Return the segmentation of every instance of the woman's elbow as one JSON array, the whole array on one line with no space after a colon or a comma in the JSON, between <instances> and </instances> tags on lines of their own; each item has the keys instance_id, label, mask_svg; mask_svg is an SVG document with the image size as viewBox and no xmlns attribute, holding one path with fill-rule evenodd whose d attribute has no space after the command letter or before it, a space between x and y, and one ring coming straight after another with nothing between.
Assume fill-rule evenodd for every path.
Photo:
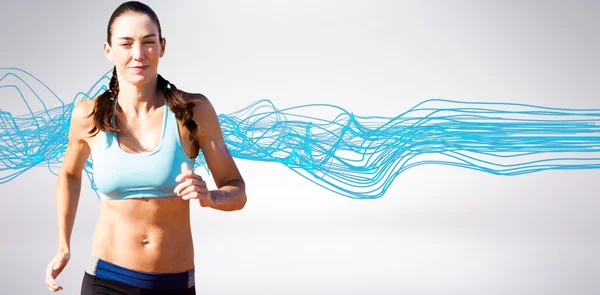
<instances>
[{"instance_id":1,"label":"woman's elbow","mask_svg":"<svg viewBox=\"0 0 600 295\"><path fill-rule=\"evenodd\" d=\"M241 201L240 199L237 209L236 207L236 210L242 210L245 206L247 202L247 197L245 193L242 193L244 194L240 197Z\"/></svg>"}]
</instances>

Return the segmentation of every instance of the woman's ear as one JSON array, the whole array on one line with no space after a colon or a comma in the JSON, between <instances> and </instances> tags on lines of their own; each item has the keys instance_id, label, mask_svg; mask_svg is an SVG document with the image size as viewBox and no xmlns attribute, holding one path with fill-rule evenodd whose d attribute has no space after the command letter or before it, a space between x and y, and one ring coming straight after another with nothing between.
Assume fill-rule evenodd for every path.
<instances>
[{"instance_id":1,"label":"woman's ear","mask_svg":"<svg viewBox=\"0 0 600 295\"><path fill-rule=\"evenodd\" d=\"M114 60L113 61L112 49L109 44L105 42L104 45L104 52L106 56L109 61L113 62Z\"/></svg>"},{"instance_id":2,"label":"woman's ear","mask_svg":"<svg viewBox=\"0 0 600 295\"><path fill-rule=\"evenodd\" d=\"M160 57L162 58L165 52L166 46L166 39L164 36L161 41L161 48Z\"/></svg>"}]
</instances>

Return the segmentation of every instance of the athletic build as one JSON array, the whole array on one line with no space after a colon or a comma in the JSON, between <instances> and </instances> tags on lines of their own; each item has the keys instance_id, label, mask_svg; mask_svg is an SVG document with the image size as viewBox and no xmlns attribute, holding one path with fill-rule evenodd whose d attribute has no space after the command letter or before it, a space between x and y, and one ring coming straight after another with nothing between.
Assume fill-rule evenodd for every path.
<instances>
[{"instance_id":1,"label":"athletic build","mask_svg":"<svg viewBox=\"0 0 600 295\"><path fill-rule=\"evenodd\" d=\"M162 35L158 18L147 5L134 1L124 3L115 10L109 22L107 41L104 46L107 58L115 64L109 90L94 99L77 103L72 113L68 144L63 164L57 180L56 206L59 240L57 253L47 266L46 285L53 292L62 290L55 280L70 259L70 240L81 188L82 172L89 155L94 161L94 180L101 196L99 204L100 212L95 231L89 261L82 284L82 294L159 294L168 289L171 294L195 294L194 273L194 252L190 223L190 204L226 211L240 210L246 205L245 183L225 144L216 113L206 96L181 91L158 74L158 62L165 52L166 40ZM209 191L201 177L192 172L194 160L201 150L218 189Z\"/></svg>"}]
</instances>

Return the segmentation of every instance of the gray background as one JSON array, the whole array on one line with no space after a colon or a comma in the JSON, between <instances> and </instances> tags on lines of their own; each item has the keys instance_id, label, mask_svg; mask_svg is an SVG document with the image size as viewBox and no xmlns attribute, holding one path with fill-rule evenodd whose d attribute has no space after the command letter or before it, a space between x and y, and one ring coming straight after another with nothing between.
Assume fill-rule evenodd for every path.
<instances>
[{"instance_id":1,"label":"gray background","mask_svg":"<svg viewBox=\"0 0 600 295\"><path fill-rule=\"evenodd\" d=\"M193 206L192 216L196 253L198 294L600 294L599 218L599 171L553 171L514 177L502 177L450 167L420 166L400 175L382 199L355 201L329 192L301 178L282 165L237 160L248 185L248 204L242 212L226 213ZM317 102L334 103L358 114L394 116L425 99L437 97L456 100L517 102L559 107L600 108L598 78L600 74L600 2L596 1L337 1L327 0L279 1L148 1L160 18L167 41L167 50L159 72L181 89L206 94L220 114L237 110L260 98L270 98L279 108ZM119 1L3 1L0 11L1 42L0 67L18 67L33 73L65 101L71 101L78 91L85 91L112 66L102 52L107 20ZM36 168L0 187L0 262L1 294L46 294L43 271L57 248L54 195L56 178L45 168ZM72 260L57 280L65 287L61 294L78 294L99 206L85 179L72 240ZM1 109L17 108L23 102L12 92L1 92Z\"/></svg>"}]
</instances>

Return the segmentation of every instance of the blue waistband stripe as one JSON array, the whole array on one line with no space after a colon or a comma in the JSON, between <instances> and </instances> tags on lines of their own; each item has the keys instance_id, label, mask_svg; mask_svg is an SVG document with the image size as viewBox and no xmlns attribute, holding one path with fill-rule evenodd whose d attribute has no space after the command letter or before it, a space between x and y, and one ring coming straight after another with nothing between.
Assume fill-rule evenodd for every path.
<instances>
[{"instance_id":1,"label":"blue waistband stripe","mask_svg":"<svg viewBox=\"0 0 600 295\"><path fill-rule=\"evenodd\" d=\"M185 272L175 273L158 273L144 272L128 269L101 259L95 259L97 263L95 263L95 270L88 271L89 273L94 274L98 277L116 281L131 285L139 288L148 289L164 290L169 289L186 289L194 286L194 269Z\"/></svg>"}]
</instances>

